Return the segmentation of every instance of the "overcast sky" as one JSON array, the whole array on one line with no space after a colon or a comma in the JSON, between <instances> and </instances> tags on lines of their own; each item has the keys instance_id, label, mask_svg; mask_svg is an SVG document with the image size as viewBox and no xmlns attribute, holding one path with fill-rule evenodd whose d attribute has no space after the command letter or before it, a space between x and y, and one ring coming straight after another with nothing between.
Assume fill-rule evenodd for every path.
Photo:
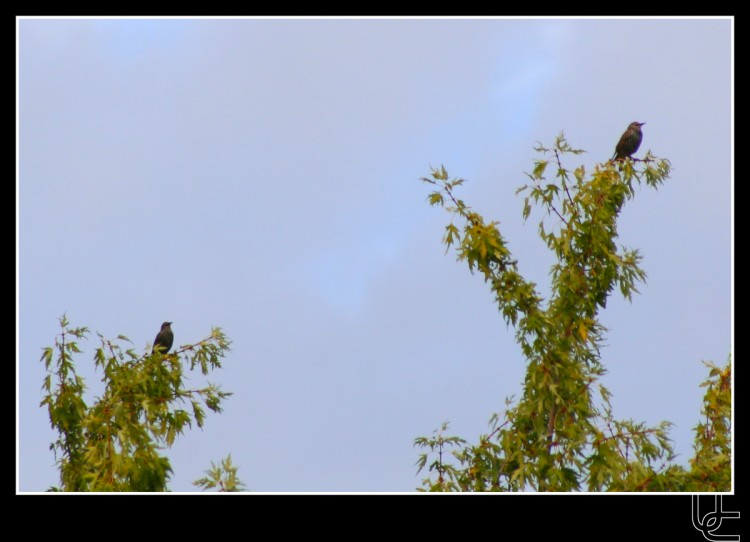
<instances>
[{"instance_id":1,"label":"overcast sky","mask_svg":"<svg viewBox=\"0 0 750 542\"><path fill-rule=\"evenodd\" d=\"M569 168L605 161L630 121L646 122L641 150L671 160L674 173L658 191L642 187L621 214L619 243L641 250L648 279L631 303L615 296L600 317L609 330L603 361L617 419L675 423L671 434L682 465L689 460L707 372L701 359L724 364L732 348L732 20L420 19L47 20L23 19L18 21L18 413L18 489L39 492L60 482L49 445L54 439L46 409L39 408L44 371L40 349L53 344L60 315L111 338L123 333L144 351L164 321L173 321L176 345L197 342L219 325L234 343L222 369L209 378L233 393L221 415L209 414L203 430L193 429L166 451L174 469L170 489L186 492L211 464L231 453L243 481L253 491L414 491L426 473L416 474L414 440L450 420L450 432L475 443L507 396L521 394L525 362L481 277L474 275L440 244L449 215L425 202L431 188L417 180L438 165L468 180L459 194L488 220L497 219L523 274L547 292L551 257L537 234L538 212L524 225L517 190L533 167L536 141L550 145L561 131L584 155L570 158ZM94 333L76 363L94 389L101 375L93 371ZM191 386L206 380L193 374Z\"/></svg>"}]
</instances>

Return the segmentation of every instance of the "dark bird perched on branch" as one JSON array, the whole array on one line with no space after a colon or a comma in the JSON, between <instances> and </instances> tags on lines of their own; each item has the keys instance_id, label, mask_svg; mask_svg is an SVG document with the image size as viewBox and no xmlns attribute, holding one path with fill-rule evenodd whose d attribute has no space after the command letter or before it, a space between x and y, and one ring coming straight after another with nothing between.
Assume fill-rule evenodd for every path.
<instances>
[{"instance_id":1,"label":"dark bird perched on branch","mask_svg":"<svg viewBox=\"0 0 750 542\"><path fill-rule=\"evenodd\" d=\"M628 127L628 129L624 132L616 146L616 151L613 160L618 160L627 158L633 155L638 149L643 139L644 138L640 127L646 123L632 122Z\"/></svg>"},{"instance_id":2,"label":"dark bird perched on branch","mask_svg":"<svg viewBox=\"0 0 750 542\"><path fill-rule=\"evenodd\" d=\"M164 322L161 327L161 328L154 341L154 344L152 350L152 354L158 350L160 353L165 354L171 349L174 340L174 336L170 326L172 322Z\"/></svg>"}]
</instances>

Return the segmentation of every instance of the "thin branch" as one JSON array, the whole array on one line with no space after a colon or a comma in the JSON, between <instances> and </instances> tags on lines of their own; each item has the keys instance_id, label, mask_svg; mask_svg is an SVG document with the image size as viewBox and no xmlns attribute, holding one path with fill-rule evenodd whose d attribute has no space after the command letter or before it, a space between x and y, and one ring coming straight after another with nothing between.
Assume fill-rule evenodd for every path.
<instances>
[{"instance_id":1,"label":"thin branch","mask_svg":"<svg viewBox=\"0 0 750 542\"><path fill-rule=\"evenodd\" d=\"M566 184L564 177L562 181L563 187L567 195L569 201L572 206L574 206L573 197L572 199L571 195L568 190L567 183ZM562 167L560 158L559 153L557 149L554 150L554 151L556 159L558 166L558 170L562 170L563 168Z\"/></svg>"}]
</instances>

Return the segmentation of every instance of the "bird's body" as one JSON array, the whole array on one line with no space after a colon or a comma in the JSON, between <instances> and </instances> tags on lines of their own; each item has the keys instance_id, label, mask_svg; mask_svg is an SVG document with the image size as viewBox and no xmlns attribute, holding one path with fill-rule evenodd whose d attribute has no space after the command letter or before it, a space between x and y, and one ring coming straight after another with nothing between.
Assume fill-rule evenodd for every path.
<instances>
[{"instance_id":1,"label":"bird's body","mask_svg":"<svg viewBox=\"0 0 750 542\"><path fill-rule=\"evenodd\" d=\"M160 353L165 354L171 349L174 340L174 336L170 326L172 322L164 322L161 327L161 328L154 341L154 344L152 350L152 354L158 350Z\"/></svg>"},{"instance_id":2,"label":"bird's body","mask_svg":"<svg viewBox=\"0 0 750 542\"><path fill-rule=\"evenodd\" d=\"M613 160L619 160L627 158L633 155L639 148L643 138L643 134L640 127L646 123L632 122L628 127L628 129L624 132L616 146L616 151Z\"/></svg>"}]
</instances>

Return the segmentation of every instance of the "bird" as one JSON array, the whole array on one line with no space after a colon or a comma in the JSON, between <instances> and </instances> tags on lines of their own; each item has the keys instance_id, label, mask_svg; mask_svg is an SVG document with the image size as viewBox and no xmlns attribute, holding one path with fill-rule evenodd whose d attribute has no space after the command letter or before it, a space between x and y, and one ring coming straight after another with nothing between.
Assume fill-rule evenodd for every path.
<instances>
[{"instance_id":1,"label":"bird","mask_svg":"<svg viewBox=\"0 0 750 542\"><path fill-rule=\"evenodd\" d=\"M174 338L173 332L170 326L171 326L172 322L164 322L161 327L161 328L154 341L154 344L152 350L152 355L158 350L160 353L165 354L170 350L173 344Z\"/></svg>"},{"instance_id":2,"label":"bird","mask_svg":"<svg viewBox=\"0 0 750 542\"><path fill-rule=\"evenodd\" d=\"M633 155L638 150L643 138L643 134L640 127L646 123L632 122L622 136L616 146L616 151L613 157L613 160L618 160L627 158Z\"/></svg>"}]
</instances>

